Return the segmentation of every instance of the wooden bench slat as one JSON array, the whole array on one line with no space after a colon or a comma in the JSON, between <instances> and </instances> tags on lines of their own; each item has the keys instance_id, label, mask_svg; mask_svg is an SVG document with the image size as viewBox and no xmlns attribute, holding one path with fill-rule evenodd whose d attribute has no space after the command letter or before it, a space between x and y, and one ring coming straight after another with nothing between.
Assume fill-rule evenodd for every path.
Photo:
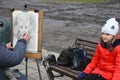
<instances>
[{"instance_id":1,"label":"wooden bench slat","mask_svg":"<svg viewBox=\"0 0 120 80\"><path fill-rule=\"evenodd\" d=\"M95 51L95 49L91 48L85 48L88 54L89 53L94 53Z\"/></svg>"},{"instance_id":2,"label":"wooden bench slat","mask_svg":"<svg viewBox=\"0 0 120 80\"><path fill-rule=\"evenodd\" d=\"M87 52L88 55L92 55L92 57L95 52L87 51Z\"/></svg>"},{"instance_id":3,"label":"wooden bench slat","mask_svg":"<svg viewBox=\"0 0 120 80\"><path fill-rule=\"evenodd\" d=\"M87 46L91 47L96 48L97 43L95 42L88 41L86 40L78 39L75 44L77 43L77 44L85 47L85 46L89 47Z\"/></svg>"},{"instance_id":4,"label":"wooden bench slat","mask_svg":"<svg viewBox=\"0 0 120 80\"><path fill-rule=\"evenodd\" d=\"M93 45L89 43L84 43L84 42L79 43L79 45L81 45L81 48L82 46L84 47L87 46L88 47L96 48L96 46L95 46L96 44ZM84 45L84 46L83 46Z\"/></svg>"},{"instance_id":5,"label":"wooden bench slat","mask_svg":"<svg viewBox=\"0 0 120 80\"><path fill-rule=\"evenodd\" d=\"M75 80L77 80L78 74L80 71L71 70L71 68L70 67L60 66L55 65L51 66L51 69L55 71L60 73L60 74L68 76L74 79Z\"/></svg>"}]
</instances>

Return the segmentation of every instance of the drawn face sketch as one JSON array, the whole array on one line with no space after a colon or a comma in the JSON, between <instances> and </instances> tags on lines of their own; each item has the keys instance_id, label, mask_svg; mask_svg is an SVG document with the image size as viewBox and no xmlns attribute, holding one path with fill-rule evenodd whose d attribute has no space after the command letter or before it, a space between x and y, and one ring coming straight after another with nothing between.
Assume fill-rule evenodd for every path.
<instances>
[{"instance_id":1,"label":"drawn face sketch","mask_svg":"<svg viewBox=\"0 0 120 80\"><path fill-rule=\"evenodd\" d=\"M18 23L16 27L18 28L18 38L19 38L26 33L28 33L30 24L29 17L27 15L23 15L19 17L18 16L17 23Z\"/></svg>"}]
</instances>

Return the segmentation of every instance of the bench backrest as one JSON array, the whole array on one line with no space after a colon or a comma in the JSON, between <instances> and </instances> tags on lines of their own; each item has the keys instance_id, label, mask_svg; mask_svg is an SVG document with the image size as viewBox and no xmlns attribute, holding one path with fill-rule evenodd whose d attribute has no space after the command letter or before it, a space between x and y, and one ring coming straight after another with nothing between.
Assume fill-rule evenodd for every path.
<instances>
[{"instance_id":1,"label":"bench backrest","mask_svg":"<svg viewBox=\"0 0 120 80\"><path fill-rule=\"evenodd\" d=\"M87 51L87 56L88 62L90 62L92 58L96 48L97 44L97 42L94 42L82 39L76 39L75 43L72 45L79 48L84 49Z\"/></svg>"}]
</instances>

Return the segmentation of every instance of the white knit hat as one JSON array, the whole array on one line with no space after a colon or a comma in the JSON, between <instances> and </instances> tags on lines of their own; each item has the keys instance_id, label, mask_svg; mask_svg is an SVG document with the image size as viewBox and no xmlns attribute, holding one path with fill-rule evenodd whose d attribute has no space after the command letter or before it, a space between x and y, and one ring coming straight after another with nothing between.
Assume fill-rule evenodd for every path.
<instances>
[{"instance_id":1,"label":"white knit hat","mask_svg":"<svg viewBox=\"0 0 120 80\"><path fill-rule=\"evenodd\" d=\"M115 18L111 18L107 20L105 25L102 27L101 32L104 33L110 34L115 36L115 34L116 36L119 30L119 24L116 20Z\"/></svg>"}]
</instances>

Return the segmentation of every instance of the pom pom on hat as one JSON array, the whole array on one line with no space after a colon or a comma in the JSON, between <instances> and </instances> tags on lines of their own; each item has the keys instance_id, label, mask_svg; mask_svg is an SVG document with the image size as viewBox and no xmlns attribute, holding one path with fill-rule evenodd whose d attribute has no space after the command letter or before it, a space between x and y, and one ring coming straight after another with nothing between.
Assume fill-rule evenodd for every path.
<instances>
[{"instance_id":1,"label":"pom pom on hat","mask_svg":"<svg viewBox=\"0 0 120 80\"><path fill-rule=\"evenodd\" d=\"M117 34L119 30L119 23L117 22L115 18L111 18L107 20L105 25L102 27L101 32L104 33L110 34L114 36L117 35Z\"/></svg>"}]
</instances>

